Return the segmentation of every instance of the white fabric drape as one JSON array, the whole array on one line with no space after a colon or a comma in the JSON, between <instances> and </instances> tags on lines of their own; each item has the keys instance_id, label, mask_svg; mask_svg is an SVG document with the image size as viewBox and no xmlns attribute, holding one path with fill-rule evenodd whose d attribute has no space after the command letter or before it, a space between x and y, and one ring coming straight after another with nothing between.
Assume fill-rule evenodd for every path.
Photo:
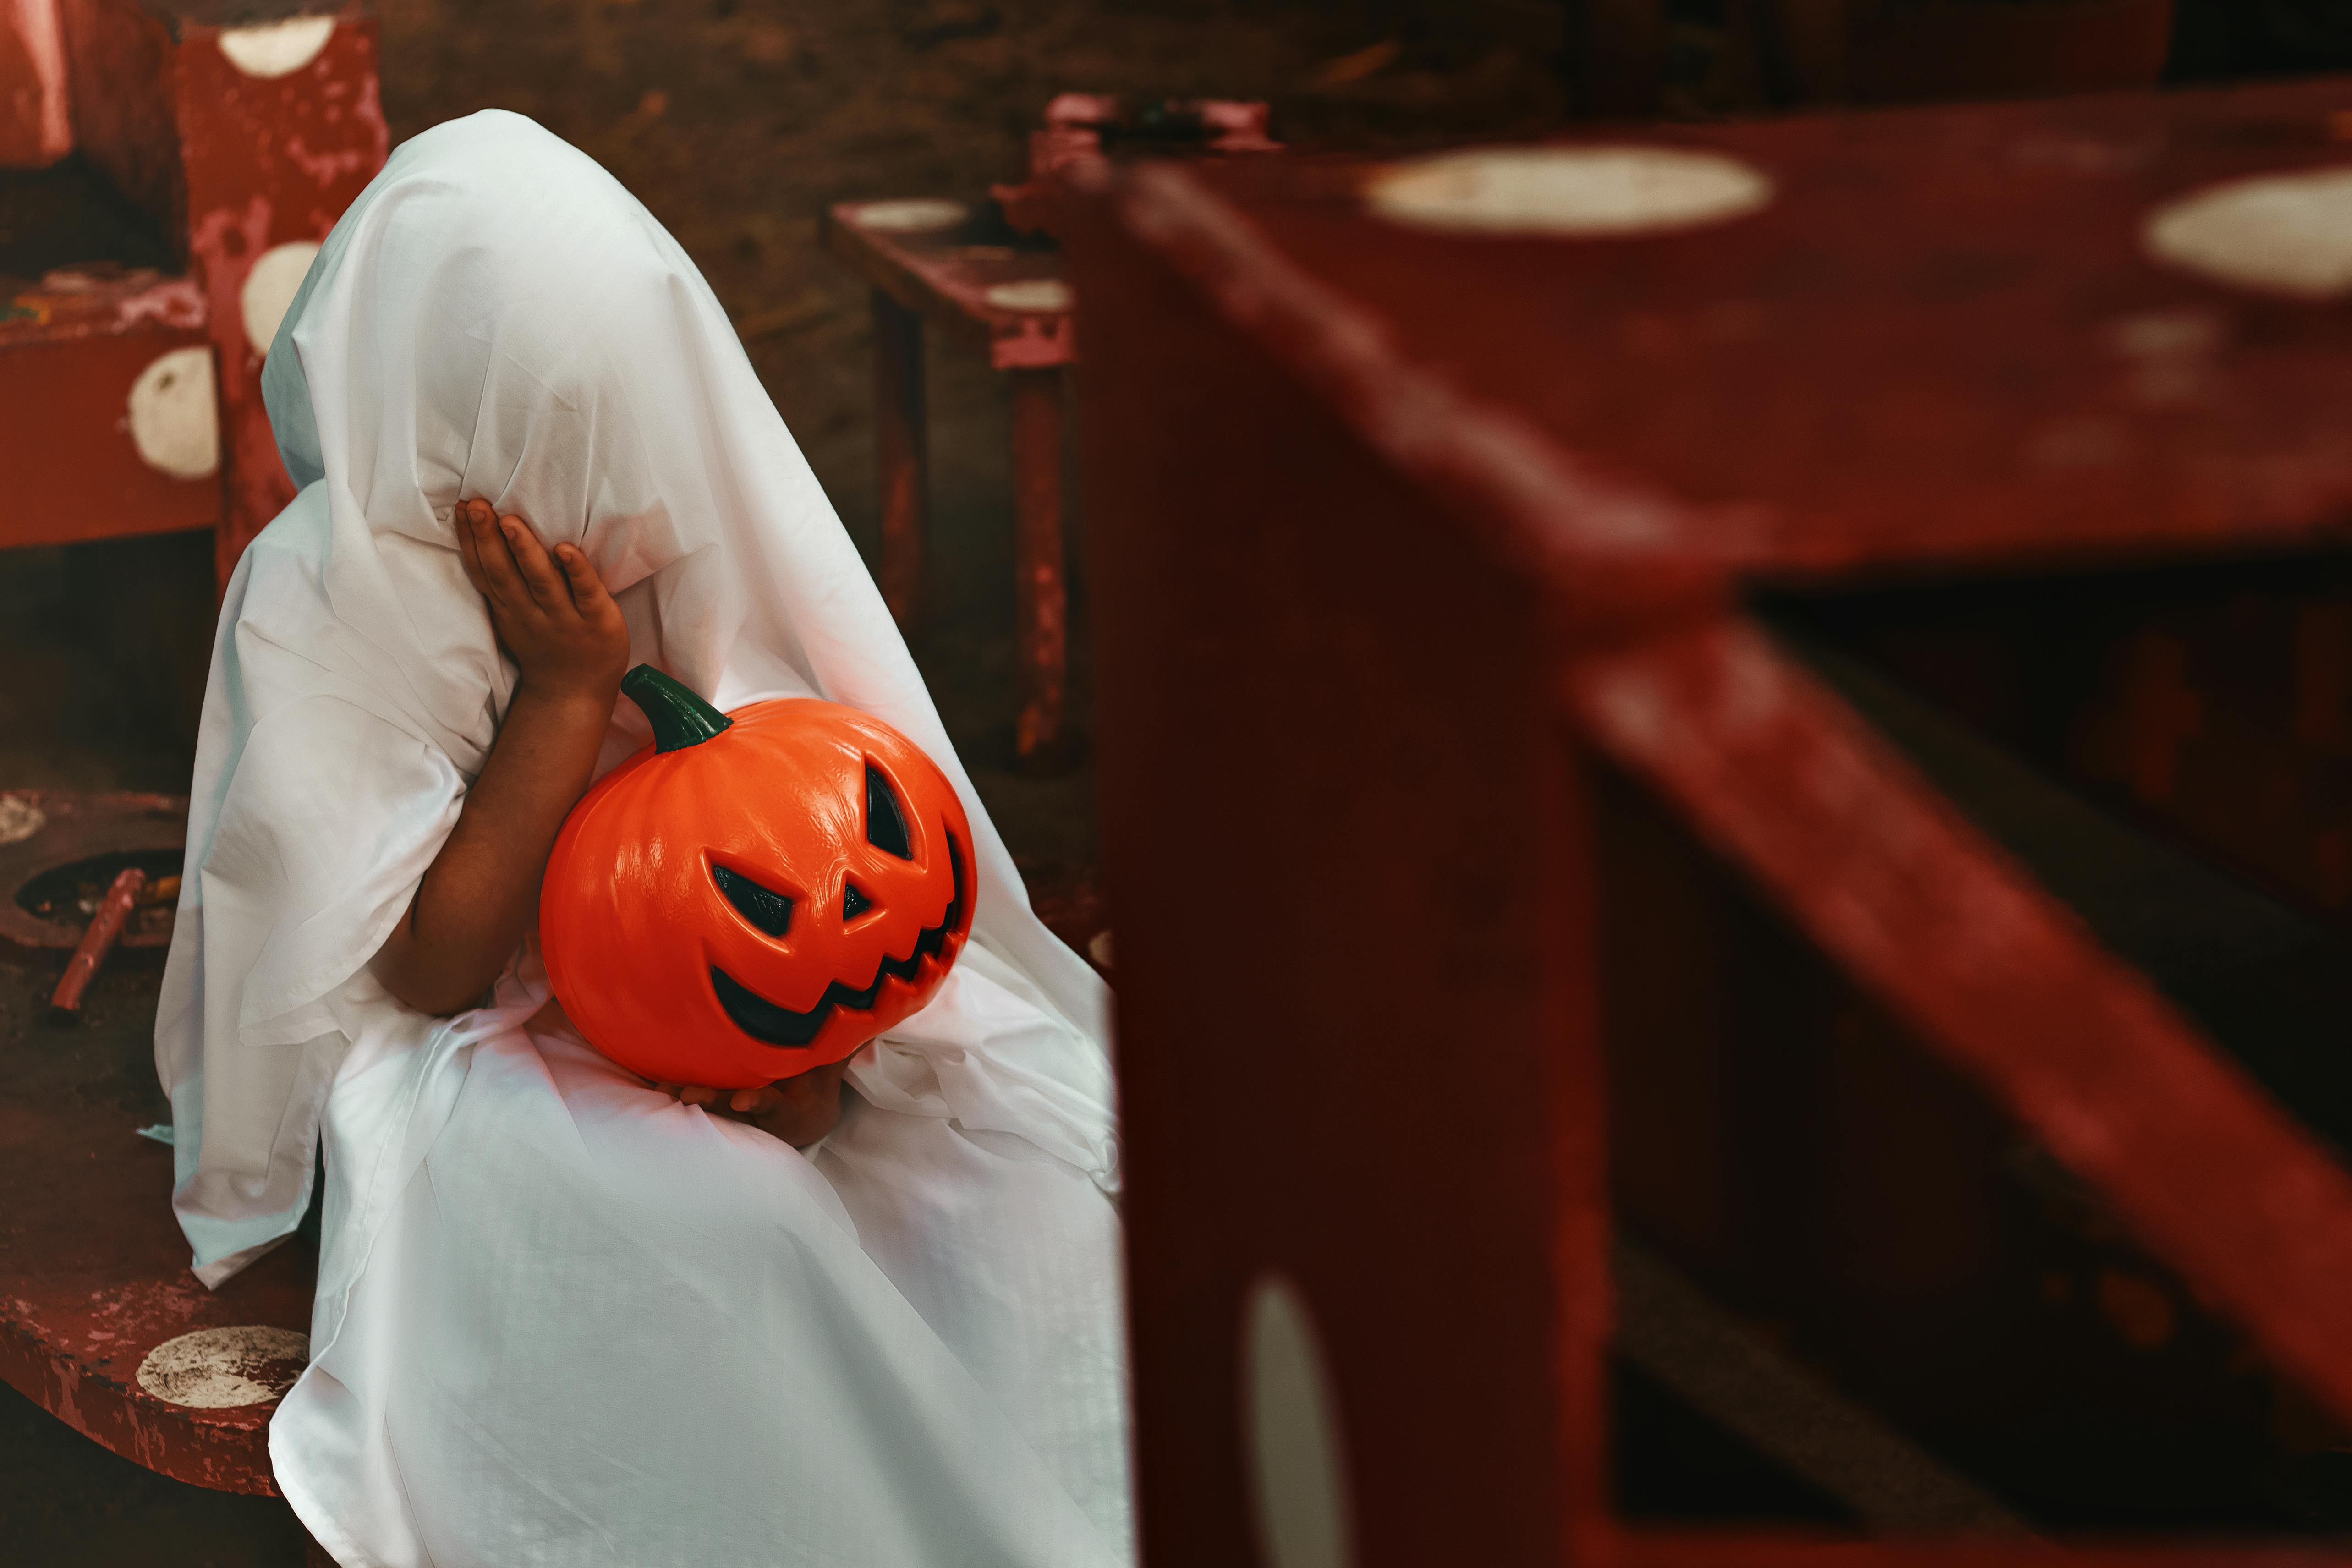
<instances>
[{"instance_id":1,"label":"white fabric drape","mask_svg":"<svg viewBox=\"0 0 2352 1568\"><path fill-rule=\"evenodd\" d=\"M664 229L594 163L525 119L492 110L407 142L331 235L271 348L264 392L298 498L248 550L225 600L199 742L184 890L157 1026L157 1065L174 1108L177 1214L212 1284L289 1234L309 1199L321 1139L330 1179L311 1366L272 1425L278 1479L315 1534L346 1563L1119 1563L1129 1555L1111 1079L1101 983L1038 922L870 579L696 268ZM401 1006L365 971L455 820L513 688L482 603L465 581L448 518L457 500L479 496L587 552L627 615L634 659L656 663L724 707L808 694L858 706L904 731L947 770L972 818L980 893L972 944L935 1002L854 1060L849 1114L814 1157L666 1100L562 1032L523 1028L547 994L532 944L514 955L489 1006L441 1021ZM599 764L607 769L648 738L640 715L620 703Z\"/></svg>"}]
</instances>

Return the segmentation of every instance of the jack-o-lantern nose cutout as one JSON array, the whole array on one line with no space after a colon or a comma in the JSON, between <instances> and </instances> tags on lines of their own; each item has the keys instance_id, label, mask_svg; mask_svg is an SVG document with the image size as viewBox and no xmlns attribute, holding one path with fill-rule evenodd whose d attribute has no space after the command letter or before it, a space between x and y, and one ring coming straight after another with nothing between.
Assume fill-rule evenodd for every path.
<instances>
[{"instance_id":1,"label":"jack-o-lantern nose cutout","mask_svg":"<svg viewBox=\"0 0 2352 1568\"><path fill-rule=\"evenodd\" d=\"M731 1089L766 1083L841 1059L930 1000L970 935L974 902L968 817L947 775L905 736L860 711L814 700L770 700L723 716L670 678L640 665L622 684L653 725L656 742L602 779L566 818L541 891L540 939L549 975L568 1016L593 1045L622 1065L656 1080Z\"/></svg>"}]
</instances>

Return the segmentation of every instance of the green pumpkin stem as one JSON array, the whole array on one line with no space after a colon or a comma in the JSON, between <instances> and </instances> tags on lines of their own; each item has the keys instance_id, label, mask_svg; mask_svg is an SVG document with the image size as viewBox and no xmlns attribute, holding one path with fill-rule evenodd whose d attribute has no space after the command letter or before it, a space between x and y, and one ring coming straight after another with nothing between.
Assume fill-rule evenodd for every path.
<instances>
[{"instance_id":1,"label":"green pumpkin stem","mask_svg":"<svg viewBox=\"0 0 2352 1568\"><path fill-rule=\"evenodd\" d=\"M640 708L651 725L658 752L667 753L706 742L729 728L733 722L688 688L648 664L640 664L625 675L619 689Z\"/></svg>"}]
</instances>

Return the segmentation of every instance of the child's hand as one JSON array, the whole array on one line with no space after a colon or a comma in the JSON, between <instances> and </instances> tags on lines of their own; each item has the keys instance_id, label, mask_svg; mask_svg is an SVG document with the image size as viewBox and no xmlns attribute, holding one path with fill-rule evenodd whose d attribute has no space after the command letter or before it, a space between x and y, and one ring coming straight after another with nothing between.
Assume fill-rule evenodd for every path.
<instances>
[{"instance_id":1,"label":"child's hand","mask_svg":"<svg viewBox=\"0 0 2352 1568\"><path fill-rule=\"evenodd\" d=\"M706 1111L750 1124L799 1148L814 1144L831 1131L839 1119L842 1079L848 1062L845 1059L764 1087L727 1091L705 1087L663 1084L656 1086L685 1104L701 1106Z\"/></svg>"},{"instance_id":2,"label":"child's hand","mask_svg":"<svg viewBox=\"0 0 2352 1568\"><path fill-rule=\"evenodd\" d=\"M517 515L498 516L488 502L476 498L459 502L453 517L467 577L488 602L495 631L521 670L520 687L549 698L585 697L609 711L628 662L629 637L625 620L584 552L572 543L557 544L551 557L525 521Z\"/></svg>"}]
</instances>

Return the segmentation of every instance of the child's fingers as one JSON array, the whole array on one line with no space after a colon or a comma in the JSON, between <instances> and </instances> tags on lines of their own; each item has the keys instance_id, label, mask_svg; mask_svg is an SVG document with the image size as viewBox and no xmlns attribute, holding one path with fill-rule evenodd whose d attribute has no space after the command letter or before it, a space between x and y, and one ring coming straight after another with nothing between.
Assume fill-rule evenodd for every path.
<instances>
[{"instance_id":1,"label":"child's fingers","mask_svg":"<svg viewBox=\"0 0 2352 1568\"><path fill-rule=\"evenodd\" d=\"M594 620L600 618L604 607L611 604L610 596L593 563L578 546L568 542L557 546L554 554L568 584L572 602L584 619Z\"/></svg>"},{"instance_id":2,"label":"child's fingers","mask_svg":"<svg viewBox=\"0 0 2352 1568\"><path fill-rule=\"evenodd\" d=\"M453 511L453 527L466 575L478 593L485 591L479 563L472 501L460 501Z\"/></svg>"},{"instance_id":3,"label":"child's fingers","mask_svg":"<svg viewBox=\"0 0 2352 1568\"><path fill-rule=\"evenodd\" d=\"M495 515L484 502L471 502L472 510L459 513L458 537L460 541L461 557L467 568L468 577L474 587L487 598L492 595L493 584L488 574L490 552L504 550L495 531Z\"/></svg>"},{"instance_id":4,"label":"child's fingers","mask_svg":"<svg viewBox=\"0 0 2352 1568\"><path fill-rule=\"evenodd\" d=\"M478 521L475 526L477 558L485 594L499 606L514 610L529 607L533 602L505 535L492 521L487 524Z\"/></svg>"},{"instance_id":5,"label":"child's fingers","mask_svg":"<svg viewBox=\"0 0 2352 1568\"><path fill-rule=\"evenodd\" d=\"M499 519L499 525L531 600L543 611L552 612L572 607L571 594L532 530L520 517L510 514Z\"/></svg>"}]
</instances>

